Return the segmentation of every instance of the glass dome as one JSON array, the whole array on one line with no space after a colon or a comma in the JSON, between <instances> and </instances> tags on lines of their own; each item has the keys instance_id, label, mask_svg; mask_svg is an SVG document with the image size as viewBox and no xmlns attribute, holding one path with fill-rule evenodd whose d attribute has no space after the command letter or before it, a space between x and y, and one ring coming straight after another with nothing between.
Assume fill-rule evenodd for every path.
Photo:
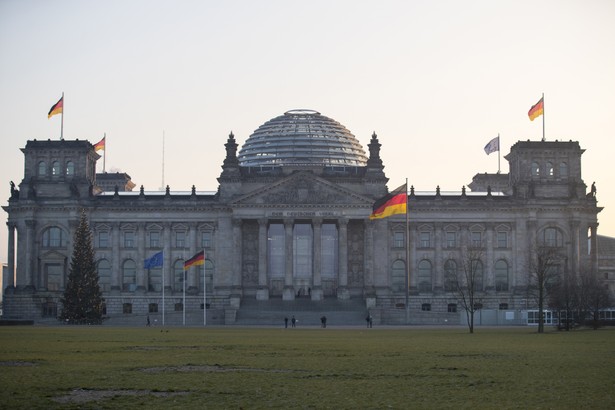
<instances>
[{"instance_id":1,"label":"glass dome","mask_svg":"<svg viewBox=\"0 0 615 410\"><path fill-rule=\"evenodd\" d=\"M311 165L334 166L366 166L367 160L364 149L352 133L338 122L312 110L291 110L262 124L246 141L238 154L240 166L246 167L259 166L286 166L290 165L301 166Z\"/></svg>"}]
</instances>

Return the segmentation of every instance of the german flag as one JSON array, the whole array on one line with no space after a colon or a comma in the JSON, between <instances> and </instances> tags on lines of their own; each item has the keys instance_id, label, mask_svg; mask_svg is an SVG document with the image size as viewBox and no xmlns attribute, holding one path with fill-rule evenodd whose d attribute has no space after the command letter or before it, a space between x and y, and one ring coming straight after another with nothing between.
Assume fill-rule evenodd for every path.
<instances>
[{"instance_id":1,"label":"german flag","mask_svg":"<svg viewBox=\"0 0 615 410\"><path fill-rule=\"evenodd\" d=\"M184 262L184 270L188 270L189 268L193 266L204 265L204 250L196 254L191 258Z\"/></svg>"},{"instance_id":2,"label":"german flag","mask_svg":"<svg viewBox=\"0 0 615 410\"><path fill-rule=\"evenodd\" d=\"M544 97L542 97L536 104L532 106L528 113L529 119L532 121L539 116L544 114Z\"/></svg>"},{"instance_id":3,"label":"german flag","mask_svg":"<svg viewBox=\"0 0 615 410\"><path fill-rule=\"evenodd\" d=\"M48 113L48 118L52 117L54 115L58 114L63 113L63 95L58 102L52 106Z\"/></svg>"},{"instance_id":4,"label":"german flag","mask_svg":"<svg viewBox=\"0 0 615 410\"><path fill-rule=\"evenodd\" d=\"M407 188L405 183L387 195L374 202L372 214L370 215L370 219L379 219L398 214L405 214L407 211Z\"/></svg>"},{"instance_id":5,"label":"german flag","mask_svg":"<svg viewBox=\"0 0 615 410\"><path fill-rule=\"evenodd\" d=\"M104 138L99 141L99 142L93 145L95 151L104 150L105 150L105 143L106 137L102 137Z\"/></svg>"}]
</instances>

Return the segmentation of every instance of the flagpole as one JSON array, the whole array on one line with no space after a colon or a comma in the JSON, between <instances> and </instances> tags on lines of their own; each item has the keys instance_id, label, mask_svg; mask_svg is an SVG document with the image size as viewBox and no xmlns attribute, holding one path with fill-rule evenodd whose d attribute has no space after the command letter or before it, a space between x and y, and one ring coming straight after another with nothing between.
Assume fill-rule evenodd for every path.
<instances>
[{"instance_id":1,"label":"flagpole","mask_svg":"<svg viewBox=\"0 0 615 410\"><path fill-rule=\"evenodd\" d=\"M406 205L406 210L405 214L406 218L406 239L405 243L406 251L406 285L405 289L406 293L405 295L406 317L406 326L409 322L409 297L410 275L410 271L409 248L409 227L408 204L408 180L406 177L406 191L405 195Z\"/></svg>"},{"instance_id":2,"label":"flagpole","mask_svg":"<svg viewBox=\"0 0 615 410\"><path fill-rule=\"evenodd\" d=\"M106 133L104 133L103 142L104 140L104 148L103 165L103 173L105 173L106 165L106 154L107 150L106 137Z\"/></svg>"},{"instance_id":3,"label":"flagpole","mask_svg":"<svg viewBox=\"0 0 615 410\"><path fill-rule=\"evenodd\" d=\"M162 324L163 328L165 324L165 275L164 264L164 260L163 258L162 275Z\"/></svg>"},{"instance_id":4,"label":"flagpole","mask_svg":"<svg viewBox=\"0 0 615 410\"><path fill-rule=\"evenodd\" d=\"M543 119L543 136L542 140L543 142L546 141L545 132L545 105L544 96L544 92L542 93L543 111L542 117Z\"/></svg>"},{"instance_id":5,"label":"flagpole","mask_svg":"<svg viewBox=\"0 0 615 410\"><path fill-rule=\"evenodd\" d=\"M187 272L184 268L183 275L184 275L183 280L183 307L182 311L183 319L183 326L185 326L186 322L186 314L185 316L186 308L186 284L187 276Z\"/></svg>"},{"instance_id":6,"label":"flagpole","mask_svg":"<svg viewBox=\"0 0 615 410\"><path fill-rule=\"evenodd\" d=\"M63 126L64 108L64 91L62 94L62 105L61 128L61 140L63 140Z\"/></svg>"},{"instance_id":7,"label":"flagpole","mask_svg":"<svg viewBox=\"0 0 615 410\"><path fill-rule=\"evenodd\" d=\"M207 289L206 284L206 274L205 261L204 259L203 268L203 308L204 312L203 321L204 326L206 326L206 293Z\"/></svg>"},{"instance_id":8,"label":"flagpole","mask_svg":"<svg viewBox=\"0 0 615 410\"><path fill-rule=\"evenodd\" d=\"M500 164L501 148L500 150L501 144L500 137L500 133L498 133L498 173L499 175L501 170L500 168Z\"/></svg>"}]
</instances>

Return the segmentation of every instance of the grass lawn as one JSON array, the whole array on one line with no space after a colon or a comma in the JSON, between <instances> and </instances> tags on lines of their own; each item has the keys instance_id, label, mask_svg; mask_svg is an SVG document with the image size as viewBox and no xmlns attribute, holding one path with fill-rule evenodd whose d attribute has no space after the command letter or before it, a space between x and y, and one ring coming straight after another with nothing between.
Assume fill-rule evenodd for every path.
<instances>
[{"instance_id":1,"label":"grass lawn","mask_svg":"<svg viewBox=\"0 0 615 410\"><path fill-rule=\"evenodd\" d=\"M0 408L226 408L371 408L490 408L615 409L615 329L583 330L537 334L533 328L476 329L475 335L462 328L431 329L417 328L378 328L370 329L186 328L54 327L0 327Z\"/></svg>"}]
</instances>

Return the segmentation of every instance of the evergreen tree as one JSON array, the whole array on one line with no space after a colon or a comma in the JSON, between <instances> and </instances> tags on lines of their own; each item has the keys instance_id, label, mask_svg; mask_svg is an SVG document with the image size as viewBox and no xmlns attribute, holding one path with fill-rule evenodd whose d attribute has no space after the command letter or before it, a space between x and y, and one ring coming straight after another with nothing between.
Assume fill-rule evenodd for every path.
<instances>
[{"instance_id":1,"label":"evergreen tree","mask_svg":"<svg viewBox=\"0 0 615 410\"><path fill-rule=\"evenodd\" d=\"M92 234L84 210L82 210L80 221L74 237L74 247L67 285L62 300L63 308L61 319L73 324L100 324L102 320L102 295L99 284L98 273L96 269L92 239Z\"/></svg>"}]
</instances>

